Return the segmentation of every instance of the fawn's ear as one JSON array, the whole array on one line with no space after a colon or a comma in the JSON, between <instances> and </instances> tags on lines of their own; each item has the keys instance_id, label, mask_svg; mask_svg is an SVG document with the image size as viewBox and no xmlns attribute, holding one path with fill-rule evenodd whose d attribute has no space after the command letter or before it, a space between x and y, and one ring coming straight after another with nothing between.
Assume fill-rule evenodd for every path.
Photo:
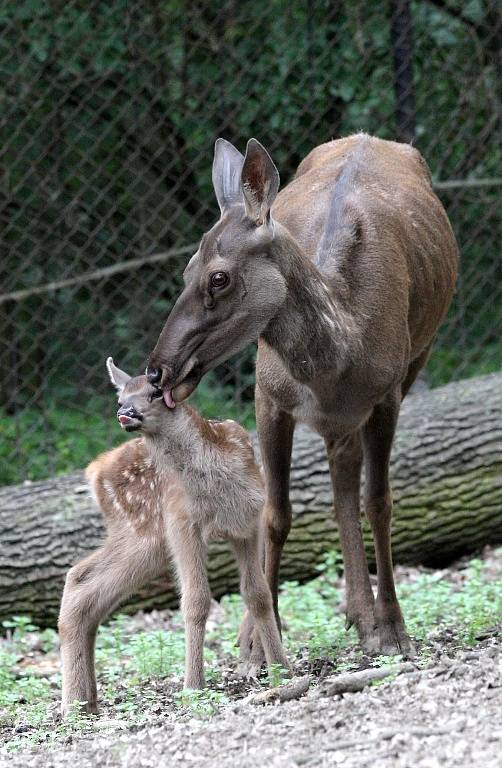
<instances>
[{"instance_id":1,"label":"fawn's ear","mask_svg":"<svg viewBox=\"0 0 502 768\"><path fill-rule=\"evenodd\" d=\"M123 371L117 367L115 365L112 357L108 357L106 361L106 365L111 383L113 384L120 394L128 381L129 381L131 377Z\"/></svg>"}]
</instances>

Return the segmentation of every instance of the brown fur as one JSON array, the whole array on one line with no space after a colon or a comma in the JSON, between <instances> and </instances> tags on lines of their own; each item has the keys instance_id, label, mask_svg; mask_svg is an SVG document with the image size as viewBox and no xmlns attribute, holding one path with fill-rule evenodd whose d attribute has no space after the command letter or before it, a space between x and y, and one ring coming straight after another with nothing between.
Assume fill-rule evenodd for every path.
<instances>
[{"instance_id":1,"label":"brown fur","mask_svg":"<svg viewBox=\"0 0 502 768\"><path fill-rule=\"evenodd\" d=\"M265 149L251 138L244 157L226 142L217 141L212 177L222 217L205 237L186 270L186 287L169 316L150 359L150 373L177 396L193 389L203 374L257 338L256 397L257 424L267 486L265 571L277 609L280 556L290 528L289 473L294 423L305 423L325 438L333 483L335 512L340 532L347 588L347 622L356 626L364 649L384 653L413 653L395 594L390 544L391 496L388 473L391 448L401 402L423 365L453 295L457 272L458 250L446 213L433 190L426 162L413 147L360 134L317 146L300 165L293 181L275 197L279 175ZM362 463L366 472L365 505L375 541L378 581L376 602L372 592L360 526L359 494ZM240 635L242 655L258 659L262 653L248 616ZM210 277L214 269L228 274L228 284L222 292L211 291Z\"/></svg>"},{"instance_id":2,"label":"brown fur","mask_svg":"<svg viewBox=\"0 0 502 768\"><path fill-rule=\"evenodd\" d=\"M185 688L204 687L203 658L204 631L211 599L206 570L206 547L209 540L223 538L229 541L235 553L241 576L241 592L259 632L268 662L287 665L273 611L272 598L261 568L259 531L263 500L263 483L249 437L243 428L233 421L218 423L205 420L192 408L181 406L170 412L161 399L150 400L152 389L144 376L129 381L119 392L122 408L134 407L142 416L142 436L100 456L87 467L86 474L91 490L105 518L108 534L104 545L69 571L64 589L59 622L63 668L63 714L67 713L74 700L86 701L85 710L94 713L98 707L94 663L95 634L99 625L119 602L167 569L169 557L173 558L181 589L181 603L186 627L186 657Z\"/></svg>"}]
</instances>

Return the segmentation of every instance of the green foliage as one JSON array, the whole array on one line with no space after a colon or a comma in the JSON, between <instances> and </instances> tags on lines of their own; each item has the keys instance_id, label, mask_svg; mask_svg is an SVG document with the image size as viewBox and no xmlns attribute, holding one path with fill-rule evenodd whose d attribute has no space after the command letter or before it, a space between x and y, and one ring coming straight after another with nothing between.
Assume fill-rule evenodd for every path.
<instances>
[{"instance_id":1,"label":"green foliage","mask_svg":"<svg viewBox=\"0 0 502 768\"><path fill-rule=\"evenodd\" d=\"M83 468L92 459L98 454L112 445L110 438L113 430L113 444L119 444L125 437L118 425L114 425L114 401L109 397L95 397L89 400L82 412L56 405L56 402L47 403L44 413L36 408L27 408L14 417L0 411L0 419L2 423L2 440L0 440L0 484L7 484L19 482L27 475L29 479L34 480ZM26 467L13 463L12 454L14 445L22 454L31 457L27 474Z\"/></svg>"},{"instance_id":2,"label":"green foliage","mask_svg":"<svg viewBox=\"0 0 502 768\"><path fill-rule=\"evenodd\" d=\"M281 685L286 681L288 676L288 671L281 664L275 663L268 668L267 680L269 687L277 687Z\"/></svg>"},{"instance_id":3,"label":"green foliage","mask_svg":"<svg viewBox=\"0 0 502 768\"><path fill-rule=\"evenodd\" d=\"M223 692L206 689L200 690L184 689L175 695L175 701L178 707L185 709L193 716L205 718L210 716L216 713L220 707L229 701Z\"/></svg>"},{"instance_id":4,"label":"green foliage","mask_svg":"<svg viewBox=\"0 0 502 768\"><path fill-rule=\"evenodd\" d=\"M456 378L460 371L463 379L498 372L502 358L502 342L493 342L477 347L466 347L459 346L446 348L438 345L438 349L434 349L427 367L428 381L432 387L439 386Z\"/></svg>"},{"instance_id":5,"label":"green foliage","mask_svg":"<svg viewBox=\"0 0 502 768\"><path fill-rule=\"evenodd\" d=\"M479 560L472 560L468 569L463 589L458 590L450 583L442 579L440 574L432 573L422 574L413 584L401 585L400 597L403 613L408 617L407 622L410 633L419 640L425 640L430 633L442 627L448 627L454 629L460 643L473 644L478 634L487 628L498 626L502 613L502 580L486 581L483 577L483 563Z\"/></svg>"}]
</instances>

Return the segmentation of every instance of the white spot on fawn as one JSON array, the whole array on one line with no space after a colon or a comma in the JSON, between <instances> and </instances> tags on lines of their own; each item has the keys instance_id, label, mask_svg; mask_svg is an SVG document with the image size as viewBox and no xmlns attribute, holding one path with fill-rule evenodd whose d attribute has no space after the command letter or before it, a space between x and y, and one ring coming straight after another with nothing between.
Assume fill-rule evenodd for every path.
<instances>
[{"instance_id":1,"label":"white spot on fawn","mask_svg":"<svg viewBox=\"0 0 502 768\"><path fill-rule=\"evenodd\" d=\"M103 483L103 489L112 500L115 498L115 491L112 485L108 480L104 480Z\"/></svg>"}]
</instances>

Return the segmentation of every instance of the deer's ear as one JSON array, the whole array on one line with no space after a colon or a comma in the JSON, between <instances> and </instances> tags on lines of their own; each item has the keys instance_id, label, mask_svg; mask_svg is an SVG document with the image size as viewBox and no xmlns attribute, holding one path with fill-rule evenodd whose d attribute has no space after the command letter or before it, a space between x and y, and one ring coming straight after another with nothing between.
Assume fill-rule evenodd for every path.
<instances>
[{"instance_id":1,"label":"deer's ear","mask_svg":"<svg viewBox=\"0 0 502 768\"><path fill-rule=\"evenodd\" d=\"M121 392L131 377L119 368L115 366L112 357L108 357L106 361L106 365L111 383L115 386L119 393Z\"/></svg>"},{"instance_id":2,"label":"deer's ear","mask_svg":"<svg viewBox=\"0 0 502 768\"><path fill-rule=\"evenodd\" d=\"M228 208L243 201L241 185L241 173L244 162L244 157L232 144L224 139L218 138L215 144L213 165L212 172L212 180L214 189L219 206L222 213Z\"/></svg>"},{"instance_id":3,"label":"deer's ear","mask_svg":"<svg viewBox=\"0 0 502 768\"><path fill-rule=\"evenodd\" d=\"M271 207L279 190L280 179L278 171L267 151L256 139L252 138L248 141L244 163L241 176L241 181L247 215L259 226L269 220Z\"/></svg>"}]
</instances>

